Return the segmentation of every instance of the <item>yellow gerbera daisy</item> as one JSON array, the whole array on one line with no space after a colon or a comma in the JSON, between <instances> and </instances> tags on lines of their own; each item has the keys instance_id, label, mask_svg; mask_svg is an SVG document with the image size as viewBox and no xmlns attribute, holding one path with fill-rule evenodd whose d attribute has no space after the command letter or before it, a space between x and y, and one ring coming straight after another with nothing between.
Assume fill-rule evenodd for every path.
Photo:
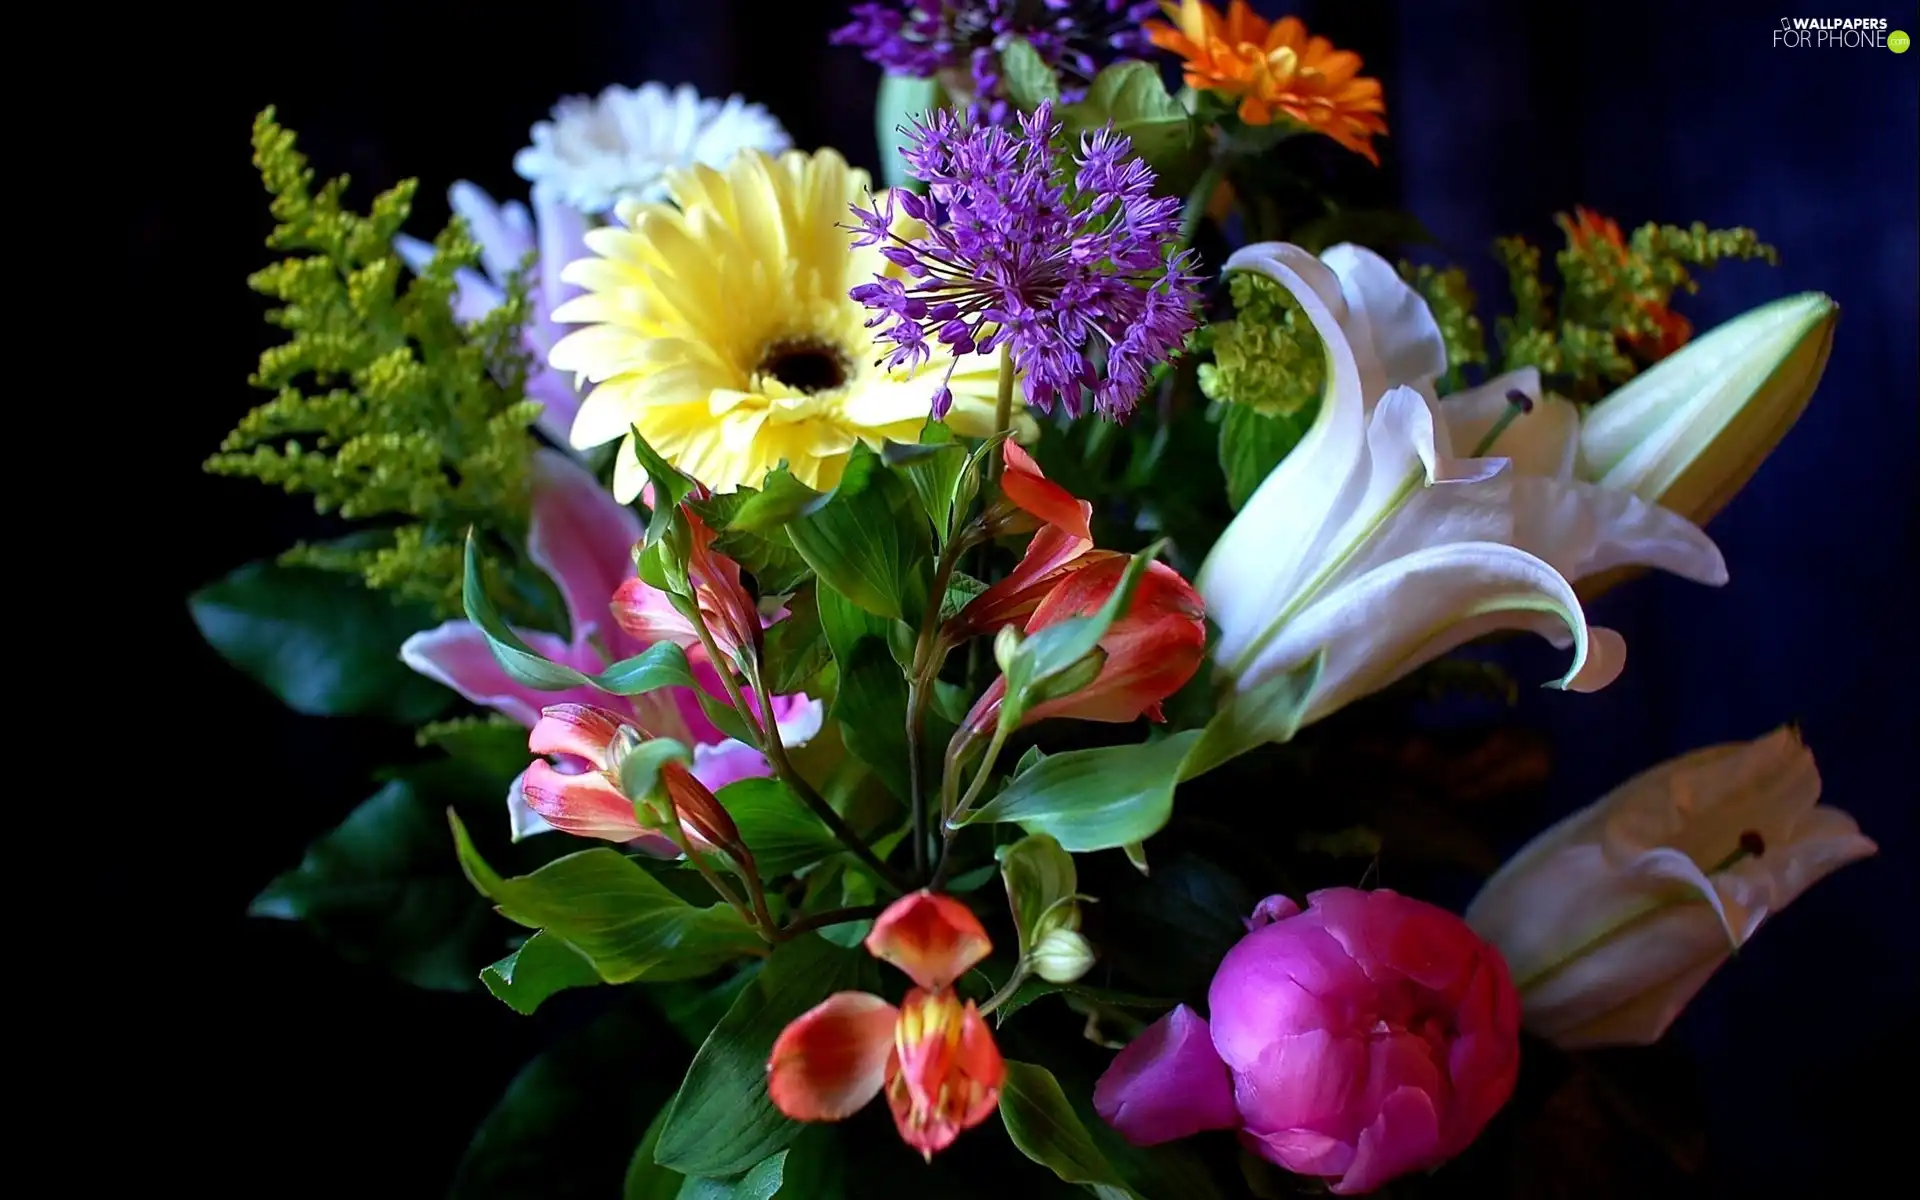
<instances>
[{"instance_id":1,"label":"yellow gerbera daisy","mask_svg":"<svg viewBox=\"0 0 1920 1200\"><path fill-rule=\"evenodd\" d=\"M629 435L635 427L664 458L718 492L758 484L783 459L795 477L820 490L835 485L856 442L916 441L952 360L941 351L917 370L886 371L876 364L890 349L865 325L872 314L848 295L849 289L880 274L903 274L874 249L852 247L850 204L868 201L869 177L829 149L814 154L741 152L723 172L700 166L670 174L666 183L674 204L626 202L615 211L619 222L585 235L592 256L569 264L562 277L587 292L556 309L556 321L587 324L553 346L550 363L594 383L571 429L571 442L581 450L622 437L613 491L629 502L646 483ZM952 376L953 405L945 420L957 434L978 437L992 433L998 362L993 356L967 355Z\"/></svg>"}]
</instances>

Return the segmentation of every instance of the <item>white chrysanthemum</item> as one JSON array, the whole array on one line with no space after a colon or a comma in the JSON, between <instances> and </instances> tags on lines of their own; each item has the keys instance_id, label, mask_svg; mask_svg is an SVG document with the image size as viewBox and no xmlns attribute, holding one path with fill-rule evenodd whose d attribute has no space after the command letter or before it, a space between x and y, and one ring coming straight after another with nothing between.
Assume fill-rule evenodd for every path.
<instances>
[{"instance_id":1,"label":"white chrysanthemum","mask_svg":"<svg viewBox=\"0 0 1920 1200\"><path fill-rule=\"evenodd\" d=\"M777 154L792 145L786 131L767 110L736 95L723 100L705 99L689 84L672 89L651 81L636 89L610 86L596 99L580 96L564 98L552 111L552 120L539 122L532 129L533 145L518 152L513 163L520 177L553 188L571 205L590 214L607 214L624 197L651 202L664 197L663 176L667 169L701 164L723 170L740 150L751 148Z\"/></svg>"}]
</instances>

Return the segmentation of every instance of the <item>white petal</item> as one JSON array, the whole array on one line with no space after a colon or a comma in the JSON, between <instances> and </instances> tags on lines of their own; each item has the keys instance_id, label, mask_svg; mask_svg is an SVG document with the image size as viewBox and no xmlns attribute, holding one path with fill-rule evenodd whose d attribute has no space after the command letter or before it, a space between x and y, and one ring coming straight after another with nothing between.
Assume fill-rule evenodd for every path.
<instances>
[{"instance_id":1,"label":"white petal","mask_svg":"<svg viewBox=\"0 0 1920 1200\"><path fill-rule=\"evenodd\" d=\"M1403 280L1393 266L1375 252L1356 245L1342 243L1326 250L1320 258L1338 277L1352 315L1346 326L1360 366L1364 391L1371 400L1392 387L1429 385L1448 370L1444 339L1423 297Z\"/></svg>"},{"instance_id":2,"label":"white petal","mask_svg":"<svg viewBox=\"0 0 1920 1200\"><path fill-rule=\"evenodd\" d=\"M1322 289L1331 289L1341 309L1336 277L1316 259L1296 247L1268 242L1241 249L1228 259L1226 270L1257 270L1290 289L1323 339L1329 385L1314 423L1291 454L1270 474L1223 533L1197 575L1197 586L1221 635L1215 659L1235 673L1271 631L1286 620L1286 607L1319 563L1322 547L1335 536L1365 487L1366 409L1355 358Z\"/></svg>"},{"instance_id":3,"label":"white petal","mask_svg":"<svg viewBox=\"0 0 1920 1200\"><path fill-rule=\"evenodd\" d=\"M1537 368L1529 367L1497 377L1482 385L1446 396L1439 405L1457 452L1472 455L1489 455L1509 458L1516 473L1559 479L1573 479L1579 450L1580 416L1577 406L1557 395L1543 394ZM1530 410L1507 417L1514 406L1508 398L1513 391L1523 394L1531 404ZM1505 418L1508 422L1491 444L1482 445L1495 425Z\"/></svg>"},{"instance_id":4,"label":"white petal","mask_svg":"<svg viewBox=\"0 0 1920 1200\"><path fill-rule=\"evenodd\" d=\"M529 836L554 831L554 827L527 805L522 789L524 772L511 782L507 796L507 803L512 841L518 842Z\"/></svg>"}]
</instances>

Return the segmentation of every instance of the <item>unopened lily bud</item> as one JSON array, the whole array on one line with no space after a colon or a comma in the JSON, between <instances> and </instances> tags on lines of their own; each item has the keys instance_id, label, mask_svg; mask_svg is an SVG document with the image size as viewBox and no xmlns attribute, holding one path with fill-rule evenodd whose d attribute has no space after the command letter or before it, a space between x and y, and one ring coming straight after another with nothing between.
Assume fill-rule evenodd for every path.
<instances>
[{"instance_id":1,"label":"unopened lily bud","mask_svg":"<svg viewBox=\"0 0 1920 1200\"><path fill-rule=\"evenodd\" d=\"M1839 309L1830 296L1811 291L1763 305L1719 326L1665 358L1595 405L1587 414L1580 433L1579 475L1604 487L1622 488L1702 525L1725 506L1797 420L1811 398L1826 366Z\"/></svg>"},{"instance_id":2,"label":"unopened lily bud","mask_svg":"<svg viewBox=\"0 0 1920 1200\"><path fill-rule=\"evenodd\" d=\"M1068 928L1057 928L1042 938L1031 954L1029 965L1034 973L1045 981L1058 984L1071 983L1081 978L1091 969L1096 957L1093 947L1082 934Z\"/></svg>"}]
</instances>

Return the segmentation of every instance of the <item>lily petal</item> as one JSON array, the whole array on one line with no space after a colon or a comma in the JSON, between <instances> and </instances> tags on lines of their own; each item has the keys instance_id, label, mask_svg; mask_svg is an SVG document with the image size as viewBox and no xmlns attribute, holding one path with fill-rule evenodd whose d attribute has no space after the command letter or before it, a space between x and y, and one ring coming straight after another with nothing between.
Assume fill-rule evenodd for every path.
<instances>
[{"instance_id":1,"label":"lily petal","mask_svg":"<svg viewBox=\"0 0 1920 1200\"><path fill-rule=\"evenodd\" d=\"M1454 446L1464 453L1508 458L1515 473L1557 479L1574 479L1579 450L1580 416L1577 406L1561 397L1543 393L1538 368L1528 367L1499 376L1480 386L1449 394L1438 404ZM1517 414L1511 396L1518 392L1529 406ZM1481 445L1503 419L1507 422L1489 445Z\"/></svg>"},{"instance_id":2,"label":"lily petal","mask_svg":"<svg viewBox=\"0 0 1920 1200\"><path fill-rule=\"evenodd\" d=\"M945 988L988 955L992 944L977 918L967 906L949 896L924 890L897 899L878 917L864 943L870 953L904 971L922 988L935 993Z\"/></svg>"},{"instance_id":3,"label":"lily petal","mask_svg":"<svg viewBox=\"0 0 1920 1200\"><path fill-rule=\"evenodd\" d=\"M1448 370L1444 339L1423 297L1402 279L1397 270L1376 252L1345 242L1325 250L1320 259L1338 278L1351 315L1345 325L1359 366L1364 395L1377 396L1394 386L1410 386L1430 395L1433 383Z\"/></svg>"},{"instance_id":4,"label":"lily petal","mask_svg":"<svg viewBox=\"0 0 1920 1200\"><path fill-rule=\"evenodd\" d=\"M606 697L590 687L557 692L533 689L514 680L496 661L484 632L465 620L454 620L410 636L400 648L400 659L416 672L446 686L473 703L492 709L530 728L539 721L541 708L557 703L594 704ZM535 631L516 630L532 650L551 660L589 672L597 672L604 665L592 650L570 645L553 635Z\"/></svg>"},{"instance_id":5,"label":"lily petal","mask_svg":"<svg viewBox=\"0 0 1920 1200\"><path fill-rule=\"evenodd\" d=\"M900 1012L884 999L867 993L843 992L834 994L790 1023L775 1041L768 1064L768 1092L776 1107L789 1118L800 1121L836 1121L852 1115L882 1092L888 1061L894 1052L894 1034Z\"/></svg>"},{"instance_id":6,"label":"lily petal","mask_svg":"<svg viewBox=\"0 0 1920 1200\"><path fill-rule=\"evenodd\" d=\"M643 533L637 514L614 499L585 468L561 452L543 449L534 455L532 509L528 537L528 557L551 577L563 595L576 644L606 633L613 626L608 607L615 592L632 574L632 549Z\"/></svg>"}]
</instances>

